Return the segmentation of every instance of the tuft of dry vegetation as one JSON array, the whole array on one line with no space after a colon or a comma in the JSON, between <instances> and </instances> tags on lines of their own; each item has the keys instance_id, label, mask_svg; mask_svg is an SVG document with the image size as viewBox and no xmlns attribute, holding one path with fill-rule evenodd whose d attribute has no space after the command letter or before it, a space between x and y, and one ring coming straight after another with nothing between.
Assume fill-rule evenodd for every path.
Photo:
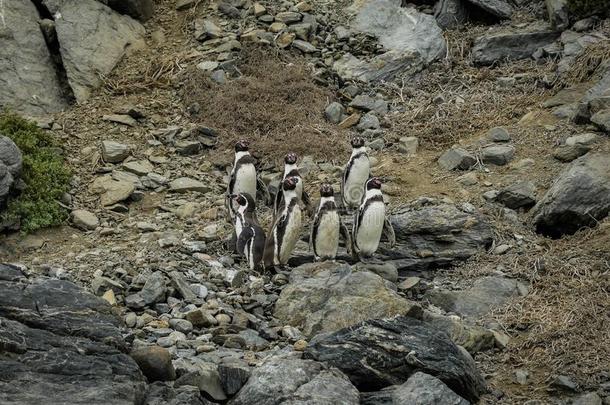
<instances>
[{"instance_id":1,"label":"tuft of dry vegetation","mask_svg":"<svg viewBox=\"0 0 610 405\"><path fill-rule=\"evenodd\" d=\"M234 143L241 138L250 139L254 145L253 150L265 150L264 162L279 161L287 152L294 152L300 155L310 155L317 159L334 160L348 150L347 134L325 121L323 113L332 95L329 91L318 86L313 82L303 60L295 57L281 57L267 49L252 46L244 48L238 66L241 76L223 85L214 84L203 72L193 71L189 72L184 92L184 105L188 106L197 103L202 111L192 119L218 130L220 137L220 150L231 151Z\"/></svg>"}]
</instances>

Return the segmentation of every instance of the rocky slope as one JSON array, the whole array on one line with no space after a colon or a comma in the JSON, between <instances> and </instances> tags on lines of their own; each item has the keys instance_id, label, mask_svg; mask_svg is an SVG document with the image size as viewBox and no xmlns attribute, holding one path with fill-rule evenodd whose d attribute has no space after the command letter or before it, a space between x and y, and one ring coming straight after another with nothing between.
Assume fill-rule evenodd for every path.
<instances>
[{"instance_id":1,"label":"rocky slope","mask_svg":"<svg viewBox=\"0 0 610 405\"><path fill-rule=\"evenodd\" d=\"M0 103L32 116L64 143L64 154L75 175L66 202L71 209L71 224L24 237L11 233L0 238L1 260L22 265L0 267L4 294L0 300L0 361L7 372L0 377L2 403L32 403L51 392L71 404L107 400L136 404L277 403L603 403L610 395L608 263L610 188L608 21L597 18L571 20L555 2L455 1L411 5L398 1L278 2L162 0L118 2L44 1L0 4L7 46L0 51L1 80ZM312 264L306 241L299 242L290 273L252 274L225 247L231 229L224 217L222 195L231 158L231 143L237 138L250 138L265 182L275 189L284 152L298 148L307 186L314 195L320 181L338 182L349 136L357 133L366 138L376 175L382 176L398 241L397 249L380 249L378 265L347 262ZM13 160L0 153L0 184L14 184ZM17 85L14 66L31 66ZM269 209L260 207L262 221L268 224ZM20 387L35 380L40 391Z\"/></svg>"}]
</instances>

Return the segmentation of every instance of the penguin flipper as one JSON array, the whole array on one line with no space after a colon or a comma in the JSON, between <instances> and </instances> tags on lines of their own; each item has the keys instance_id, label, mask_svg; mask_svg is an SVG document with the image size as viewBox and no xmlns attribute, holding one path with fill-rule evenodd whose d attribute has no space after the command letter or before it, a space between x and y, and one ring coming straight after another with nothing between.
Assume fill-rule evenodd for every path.
<instances>
[{"instance_id":1,"label":"penguin flipper","mask_svg":"<svg viewBox=\"0 0 610 405\"><path fill-rule=\"evenodd\" d=\"M274 268L274 251L275 243L274 239L273 234L275 227L275 223L271 228L268 236L265 241L264 245L263 258L263 264L265 269Z\"/></svg>"},{"instance_id":2,"label":"penguin flipper","mask_svg":"<svg viewBox=\"0 0 610 405\"><path fill-rule=\"evenodd\" d=\"M244 254L244 249L248 241L254 236L254 232L252 228L250 227L245 227L240 234L237 239L237 245L236 243L237 249L239 254L242 255Z\"/></svg>"},{"instance_id":3,"label":"penguin flipper","mask_svg":"<svg viewBox=\"0 0 610 405\"><path fill-rule=\"evenodd\" d=\"M352 255L353 252L352 239L348 229L342 221L340 221L340 234L342 237L344 241L348 254Z\"/></svg>"},{"instance_id":4,"label":"penguin flipper","mask_svg":"<svg viewBox=\"0 0 610 405\"><path fill-rule=\"evenodd\" d=\"M389 244L390 249L396 245L396 239L394 230L388 216L387 215L384 219L383 234L387 239Z\"/></svg>"}]
</instances>

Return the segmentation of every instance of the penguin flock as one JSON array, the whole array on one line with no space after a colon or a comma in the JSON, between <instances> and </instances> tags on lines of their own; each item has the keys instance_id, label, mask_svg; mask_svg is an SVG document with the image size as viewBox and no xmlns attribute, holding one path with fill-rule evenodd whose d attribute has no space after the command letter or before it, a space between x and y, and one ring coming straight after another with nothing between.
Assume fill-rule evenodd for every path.
<instances>
[{"instance_id":1,"label":"penguin flock","mask_svg":"<svg viewBox=\"0 0 610 405\"><path fill-rule=\"evenodd\" d=\"M286 266L298 241L301 237L305 219L305 211L312 207L297 165L298 157L295 153L286 154L284 161L284 170L279 189L271 202L268 190L257 174L254 157L249 153L249 141L241 140L235 144L235 153L225 199L228 216L234 227L232 246L236 253L246 258L250 270L282 269ZM355 260L368 261L378 249L383 234L392 248L395 243L394 231L386 213L386 209L381 190L382 183L379 178L371 176L370 161L362 138L356 137L351 140L352 153L345 167L341 181L341 208L337 203L332 185L325 183L320 186L320 200L310 225L309 246L315 261L335 260L341 239ZM273 215L270 227L267 234L259 224L256 213L257 190L263 194L263 199L273 205ZM341 219L342 213L354 213L353 228L349 231Z\"/></svg>"}]
</instances>

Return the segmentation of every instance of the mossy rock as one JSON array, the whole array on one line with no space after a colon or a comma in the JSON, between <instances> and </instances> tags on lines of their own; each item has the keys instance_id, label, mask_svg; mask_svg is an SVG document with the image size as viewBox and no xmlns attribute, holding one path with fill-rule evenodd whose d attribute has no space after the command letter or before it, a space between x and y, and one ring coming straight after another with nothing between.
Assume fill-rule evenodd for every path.
<instances>
[{"instance_id":1,"label":"mossy rock","mask_svg":"<svg viewBox=\"0 0 610 405\"><path fill-rule=\"evenodd\" d=\"M21 191L18 195L10 198L5 211L0 214L0 223L12 223L19 220L21 232L28 233L42 228L59 225L68 218L68 211L59 202L62 196L69 188L71 173L64 163L63 158L57 153L58 145L53 137L39 128L35 123L26 120L15 114L8 112L0 112L0 134L9 137L21 150L23 157L23 166L21 176L23 183Z\"/></svg>"},{"instance_id":2,"label":"mossy rock","mask_svg":"<svg viewBox=\"0 0 610 405\"><path fill-rule=\"evenodd\" d=\"M610 16L610 0L567 0L568 11L578 18L588 17L594 15L606 16Z\"/></svg>"}]
</instances>

